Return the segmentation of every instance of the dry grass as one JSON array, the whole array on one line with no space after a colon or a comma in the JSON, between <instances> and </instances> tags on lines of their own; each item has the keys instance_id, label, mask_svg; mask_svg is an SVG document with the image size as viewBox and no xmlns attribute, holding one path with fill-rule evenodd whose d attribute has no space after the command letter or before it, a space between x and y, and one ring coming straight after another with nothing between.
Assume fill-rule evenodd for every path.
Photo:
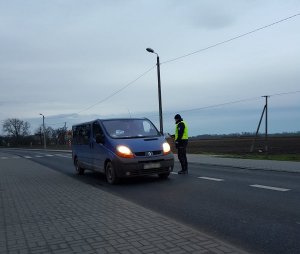
<instances>
[{"instance_id":1,"label":"dry grass","mask_svg":"<svg viewBox=\"0 0 300 254\"><path fill-rule=\"evenodd\" d=\"M253 143L253 138L245 137L226 138L210 139L190 139L187 149L187 153L198 154L218 154L228 156L232 156L242 158L259 158L266 159L287 160L291 160L300 161L300 136L294 136L290 137L269 137L267 144L268 148L268 152L265 151L266 143L264 138L256 139L254 147L253 152L249 152ZM175 151L174 143L172 140L168 140L171 145L173 151Z\"/></svg>"}]
</instances>

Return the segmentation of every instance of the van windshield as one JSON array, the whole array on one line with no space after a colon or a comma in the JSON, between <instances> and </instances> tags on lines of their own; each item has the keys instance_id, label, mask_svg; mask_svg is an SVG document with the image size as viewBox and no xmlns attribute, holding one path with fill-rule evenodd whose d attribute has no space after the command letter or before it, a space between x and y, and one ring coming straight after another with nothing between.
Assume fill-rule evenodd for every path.
<instances>
[{"instance_id":1,"label":"van windshield","mask_svg":"<svg viewBox=\"0 0 300 254\"><path fill-rule=\"evenodd\" d=\"M111 120L104 120L103 123L104 127L109 135L113 138L135 138L142 137L140 138L159 136L160 134L156 128L149 120L145 119L115 119Z\"/></svg>"}]
</instances>

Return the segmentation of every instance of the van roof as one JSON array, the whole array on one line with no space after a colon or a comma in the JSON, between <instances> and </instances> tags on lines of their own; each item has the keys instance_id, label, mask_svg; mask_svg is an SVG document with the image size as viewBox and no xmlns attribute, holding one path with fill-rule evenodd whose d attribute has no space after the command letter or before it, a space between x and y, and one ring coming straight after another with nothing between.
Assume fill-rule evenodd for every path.
<instances>
[{"instance_id":1,"label":"van roof","mask_svg":"<svg viewBox=\"0 0 300 254\"><path fill-rule=\"evenodd\" d=\"M147 120L151 121L148 118L144 117L139 117L133 118L127 117L129 118L108 118L98 119L100 118L92 120L91 121L83 122L77 124L71 125L73 126L71 127L80 125L84 124L88 124L92 123L96 121L103 121L118 120Z\"/></svg>"}]
</instances>

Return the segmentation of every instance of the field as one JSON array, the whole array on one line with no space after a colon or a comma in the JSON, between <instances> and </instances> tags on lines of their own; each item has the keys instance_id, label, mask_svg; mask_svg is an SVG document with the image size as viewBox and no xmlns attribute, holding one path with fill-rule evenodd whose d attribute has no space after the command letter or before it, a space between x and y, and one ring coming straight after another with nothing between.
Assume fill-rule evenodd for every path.
<instances>
[{"instance_id":1,"label":"field","mask_svg":"<svg viewBox=\"0 0 300 254\"><path fill-rule=\"evenodd\" d=\"M187 153L198 154L218 154L243 158L254 158L286 160L291 160L300 161L300 136L289 136L285 137L268 137L267 144L264 138L260 138L255 141L254 146L253 152L250 152L253 143L254 137L241 137L227 138L205 139L199 139L193 138L189 139L189 145L188 143ZM168 140L172 147L172 151L176 151L172 140ZM268 148L266 153L266 143Z\"/></svg>"}]
</instances>

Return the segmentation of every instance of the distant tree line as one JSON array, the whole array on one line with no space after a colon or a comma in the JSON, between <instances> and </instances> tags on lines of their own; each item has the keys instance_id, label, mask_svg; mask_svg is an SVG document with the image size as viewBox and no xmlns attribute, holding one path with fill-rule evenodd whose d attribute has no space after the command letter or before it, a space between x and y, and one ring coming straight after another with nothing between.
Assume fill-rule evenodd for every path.
<instances>
[{"instance_id":1,"label":"distant tree line","mask_svg":"<svg viewBox=\"0 0 300 254\"><path fill-rule=\"evenodd\" d=\"M194 139L211 139L230 138L240 138L238 137L244 138L248 138L246 137L252 138L256 135L255 134L254 132L243 132L241 133L220 134L204 134L191 137L189 138ZM290 132L274 133L268 134L268 137L285 137L300 136L300 131L296 132ZM262 137L266 134L262 133L258 135Z\"/></svg>"},{"instance_id":2,"label":"distant tree line","mask_svg":"<svg viewBox=\"0 0 300 254\"><path fill-rule=\"evenodd\" d=\"M189 139L193 140L206 139L213 139L232 138L254 138L256 133L254 132L243 132L241 133L220 134L204 134L193 136L189 136ZM300 131L296 131L298 132L290 132L272 133L268 133L268 137L299 137L300 135ZM264 138L265 134L263 133L258 133L258 137ZM167 135L171 136L171 134L169 134Z\"/></svg>"},{"instance_id":3,"label":"distant tree line","mask_svg":"<svg viewBox=\"0 0 300 254\"><path fill-rule=\"evenodd\" d=\"M10 118L3 121L2 129L5 134L4 136L0 136L0 146L10 146L14 147L19 146L43 146L44 139L43 126L38 127L34 132L34 134L30 134L30 123L16 118ZM69 145L70 133L66 127L59 128L55 129L51 127L45 127L46 145L54 146ZM204 139L236 138L241 138L254 137L256 133L246 132L241 133L221 134L206 134L190 137L191 140ZM280 133L268 134L269 137L277 137L300 136L300 131L296 132L286 132ZM261 134L262 137L265 134Z\"/></svg>"},{"instance_id":4,"label":"distant tree line","mask_svg":"<svg viewBox=\"0 0 300 254\"><path fill-rule=\"evenodd\" d=\"M43 146L44 138L43 127L42 125L34 131L34 134L30 134L30 126L29 122L25 121L15 118L10 118L3 121L2 129L5 134L4 136L0 136L0 146L9 146L13 147L20 146ZM46 145L53 145L57 146L62 145L67 145L68 143L67 134L68 132L66 127L59 128L55 129L51 127L45 127Z\"/></svg>"}]
</instances>

